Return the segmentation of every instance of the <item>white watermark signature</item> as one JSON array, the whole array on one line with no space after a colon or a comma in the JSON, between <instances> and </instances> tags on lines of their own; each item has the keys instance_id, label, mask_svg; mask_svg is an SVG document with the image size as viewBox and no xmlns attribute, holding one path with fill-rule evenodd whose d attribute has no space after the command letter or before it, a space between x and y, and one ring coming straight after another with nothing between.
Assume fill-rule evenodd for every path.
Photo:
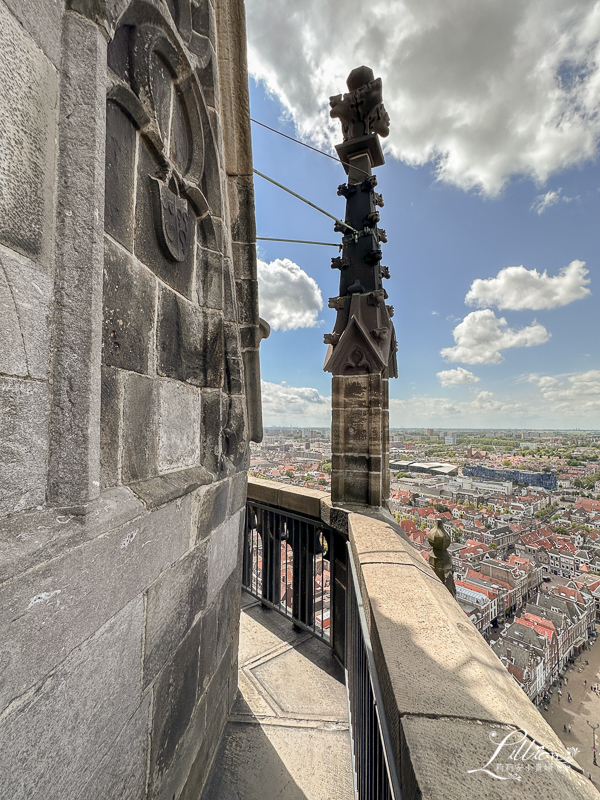
<instances>
[{"instance_id":1,"label":"white watermark signature","mask_svg":"<svg viewBox=\"0 0 600 800\"><path fill-rule=\"evenodd\" d=\"M569 763L556 754L548 751L530 739L525 731L513 730L500 739L501 733L497 731L491 731L489 738L496 749L486 764L480 768L468 770L468 773L482 772L497 780L515 780L520 781L524 772L549 772L555 769L564 771L569 768ZM580 751L575 746L566 750L572 758Z\"/></svg>"}]
</instances>

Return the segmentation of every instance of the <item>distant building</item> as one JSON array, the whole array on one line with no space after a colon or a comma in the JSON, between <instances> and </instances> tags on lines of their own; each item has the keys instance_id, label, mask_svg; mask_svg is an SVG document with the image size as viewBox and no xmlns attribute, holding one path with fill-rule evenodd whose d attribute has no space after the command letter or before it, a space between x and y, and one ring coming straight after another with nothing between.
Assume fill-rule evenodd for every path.
<instances>
[{"instance_id":1,"label":"distant building","mask_svg":"<svg viewBox=\"0 0 600 800\"><path fill-rule=\"evenodd\" d=\"M558 483L556 474L553 472L548 473L542 472L531 472L526 470L510 469L501 469L486 467L479 465L468 465L463 468L463 475L470 476L480 477L488 480L507 481L533 486L538 486L549 491L556 490Z\"/></svg>"}]
</instances>

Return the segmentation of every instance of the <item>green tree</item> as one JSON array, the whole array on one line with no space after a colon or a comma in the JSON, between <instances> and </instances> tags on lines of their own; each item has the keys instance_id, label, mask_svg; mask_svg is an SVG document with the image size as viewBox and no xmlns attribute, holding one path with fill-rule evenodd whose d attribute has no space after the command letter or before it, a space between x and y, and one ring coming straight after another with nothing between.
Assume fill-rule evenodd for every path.
<instances>
[{"instance_id":1,"label":"green tree","mask_svg":"<svg viewBox=\"0 0 600 800\"><path fill-rule=\"evenodd\" d=\"M321 465L321 471L325 473L326 474L331 475L332 468L332 464L331 461L323 461Z\"/></svg>"},{"instance_id":2,"label":"green tree","mask_svg":"<svg viewBox=\"0 0 600 800\"><path fill-rule=\"evenodd\" d=\"M507 467L512 467L512 463L510 460L506 459L503 461L502 462L502 466Z\"/></svg>"}]
</instances>

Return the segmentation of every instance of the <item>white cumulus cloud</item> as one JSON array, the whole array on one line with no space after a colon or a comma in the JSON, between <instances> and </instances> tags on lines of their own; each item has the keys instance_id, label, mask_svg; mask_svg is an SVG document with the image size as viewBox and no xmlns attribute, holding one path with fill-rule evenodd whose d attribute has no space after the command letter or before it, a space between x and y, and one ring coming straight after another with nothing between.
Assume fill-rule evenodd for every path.
<instances>
[{"instance_id":1,"label":"white cumulus cloud","mask_svg":"<svg viewBox=\"0 0 600 800\"><path fill-rule=\"evenodd\" d=\"M262 407L265 424L329 425L331 413L331 397L321 395L317 389L308 387L293 387L284 382L279 384L266 381L262 381Z\"/></svg>"},{"instance_id":2,"label":"white cumulus cloud","mask_svg":"<svg viewBox=\"0 0 600 800\"><path fill-rule=\"evenodd\" d=\"M549 208L558 203L560 199L560 194L562 190L560 188L557 190L552 190L540 195L536 197L530 209L540 215ZM567 202L572 198L564 198Z\"/></svg>"},{"instance_id":3,"label":"white cumulus cloud","mask_svg":"<svg viewBox=\"0 0 600 800\"><path fill-rule=\"evenodd\" d=\"M479 382L480 379L473 373L462 367L457 367L459 368L441 371L436 374L442 386L446 388L457 385L471 384L474 383Z\"/></svg>"},{"instance_id":4,"label":"white cumulus cloud","mask_svg":"<svg viewBox=\"0 0 600 800\"><path fill-rule=\"evenodd\" d=\"M555 413L562 414L568 427L570 419L593 417L597 419L600 414L600 370L588 370L588 371L559 376L544 376L537 374L532 374L527 377L529 382L539 387L542 396L552 407ZM577 426L577 422L573 422L573 427Z\"/></svg>"},{"instance_id":5,"label":"white cumulus cloud","mask_svg":"<svg viewBox=\"0 0 600 800\"><path fill-rule=\"evenodd\" d=\"M383 79L384 99L392 121L387 150L411 165L434 163L440 179L467 189L477 189L489 194L498 193L511 175L527 175L542 185L551 174L594 157L600 137L600 3L587 0L512 0L508 2L384 0L370 6L367 19L360 0L331 3L316 0L249 0L247 7L250 71L277 96L293 119L301 135L325 145L340 139L339 126L328 119L328 97L343 92L350 69L366 63Z\"/></svg>"},{"instance_id":6,"label":"white cumulus cloud","mask_svg":"<svg viewBox=\"0 0 600 800\"><path fill-rule=\"evenodd\" d=\"M589 296L592 292L587 287L591 281L587 276L589 272L584 261L574 260L567 266L562 268L557 276L549 276L546 270L542 273L534 269L528 270L523 265L507 267L499 271L496 277L485 279L476 279L472 284L465 298L467 305L485 306L494 305L501 309L521 310L526 309L537 310L555 308Z\"/></svg>"},{"instance_id":7,"label":"white cumulus cloud","mask_svg":"<svg viewBox=\"0 0 600 800\"><path fill-rule=\"evenodd\" d=\"M448 423L454 426L474 427L490 425L510 425L514 419L530 415L531 411L524 403L510 399L496 399L490 391L481 391L472 400L456 402L444 397L431 397L427 395L415 395L404 400L390 399L390 422L391 426L413 427L442 425Z\"/></svg>"},{"instance_id":8,"label":"white cumulus cloud","mask_svg":"<svg viewBox=\"0 0 600 800\"><path fill-rule=\"evenodd\" d=\"M274 330L289 330L314 327L318 325L318 315L323 306L322 295L316 281L290 259L277 259L269 263L258 260L259 305L261 316L266 319Z\"/></svg>"},{"instance_id":9,"label":"white cumulus cloud","mask_svg":"<svg viewBox=\"0 0 600 800\"><path fill-rule=\"evenodd\" d=\"M517 347L528 347L543 344L550 338L550 334L544 326L534 321L532 325L518 330L509 328L505 317L498 318L491 309L470 312L454 329L453 336L456 343L454 347L448 347L441 350L441 355L449 361L473 364L495 364L503 361L502 350Z\"/></svg>"}]
</instances>

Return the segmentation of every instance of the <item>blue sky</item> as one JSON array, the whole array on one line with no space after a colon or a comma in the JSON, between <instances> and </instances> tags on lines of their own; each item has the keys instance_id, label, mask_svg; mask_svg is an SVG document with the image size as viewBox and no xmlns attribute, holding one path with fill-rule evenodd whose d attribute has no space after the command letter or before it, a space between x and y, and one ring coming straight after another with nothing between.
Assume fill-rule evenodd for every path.
<instances>
[{"instance_id":1,"label":"blue sky","mask_svg":"<svg viewBox=\"0 0 600 800\"><path fill-rule=\"evenodd\" d=\"M384 80L384 98L392 119L385 166L376 171L385 203L380 224L389 233L383 260L392 274L387 284L399 343L399 377L390 386L392 426L455 427L600 428L600 325L596 303L600 247L600 167L595 153L599 136L591 113L572 119L599 81L593 47L598 43L600 12L591 20L588 2L570 22L571 52L558 54L547 82L531 88L533 101L519 84L519 68L530 75L532 59L548 59L548 41L541 39L537 56L531 44L521 62L496 60L482 47L462 65L463 49L434 55L429 82L415 77L413 65L403 62L405 82L399 82L392 57L369 63ZM328 425L330 375L321 371L325 353L323 338L335 321L326 299L337 294L339 273L329 268L337 249L260 241L261 311L274 328L261 350L265 424ZM278 29L279 46L265 40L266 14L285 10L285 0L264 7L256 0L248 3L251 71L251 110L253 118L332 152L330 142L342 139L326 115L326 94L345 91L344 79L349 69L364 62L360 44L340 52L331 75L314 80L310 76L328 72L317 47L311 57L296 54L295 71L280 56L282 31ZM344 202L335 191L345 178L342 166L253 124L254 167L343 218ZM256 176L257 235L338 242L332 221ZM498 102L488 102L483 86L468 87L469 68L478 67L498 89ZM532 16L507 23L507 37L519 38L536 20ZM575 55L580 65L579 96L573 97L573 71L560 83ZM448 83L442 103L437 96L437 75L455 74L456 84ZM444 123L438 121L450 106L466 116ZM512 115L501 137L495 128L508 107ZM560 128L568 112L572 114L568 131ZM565 105L558 118L555 106L559 100ZM498 25L496 17L479 23ZM411 127L409 113L420 119ZM565 91L557 101L556 85Z\"/></svg>"}]
</instances>

